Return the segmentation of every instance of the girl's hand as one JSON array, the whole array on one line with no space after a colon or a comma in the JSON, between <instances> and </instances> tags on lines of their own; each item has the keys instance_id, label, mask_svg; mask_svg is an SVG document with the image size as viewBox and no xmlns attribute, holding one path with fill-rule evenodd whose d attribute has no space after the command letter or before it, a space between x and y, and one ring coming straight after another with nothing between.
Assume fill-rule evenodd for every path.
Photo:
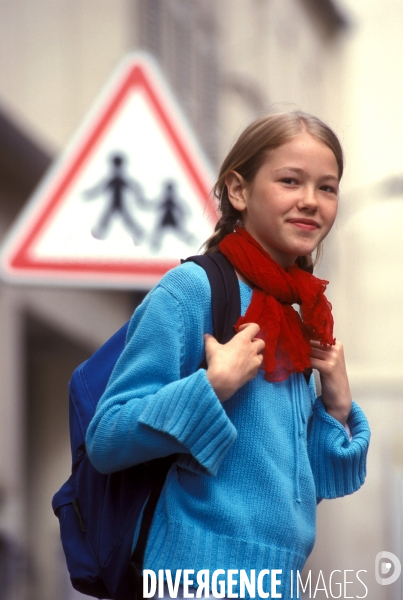
<instances>
[{"instance_id":1,"label":"girl's hand","mask_svg":"<svg viewBox=\"0 0 403 600\"><path fill-rule=\"evenodd\" d=\"M344 425L346 422L351 409L352 399L345 363L343 345L336 341L335 345L327 348L323 347L319 342L311 340L312 353L311 356L311 366L319 371L322 388L322 399L328 413L339 421Z\"/></svg>"},{"instance_id":2,"label":"girl's hand","mask_svg":"<svg viewBox=\"0 0 403 600\"><path fill-rule=\"evenodd\" d=\"M217 396L221 402L225 401L247 382L255 377L263 360L262 352L264 348L264 341L255 337L260 329L255 322L241 325L237 334L227 344L221 344L212 336L208 334L204 335L207 367L207 377Z\"/></svg>"}]
</instances>

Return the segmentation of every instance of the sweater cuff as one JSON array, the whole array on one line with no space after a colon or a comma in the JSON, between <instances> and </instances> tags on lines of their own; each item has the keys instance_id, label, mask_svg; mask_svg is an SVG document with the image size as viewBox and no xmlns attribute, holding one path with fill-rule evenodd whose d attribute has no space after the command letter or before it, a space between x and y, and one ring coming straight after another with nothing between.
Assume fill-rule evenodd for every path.
<instances>
[{"instance_id":1,"label":"sweater cuff","mask_svg":"<svg viewBox=\"0 0 403 600\"><path fill-rule=\"evenodd\" d=\"M313 418L309 441L309 456L316 486L316 490L318 498L325 498L329 499L351 494L363 485L366 473L366 458L370 436L370 430L366 417L357 404L353 401L351 411L347 421L352 435L350 440L348 433L342 424L327 413L320 396L316 401L313 408Z\"/></svg>"},{"instance_id":2,"label":"sweater cuff","mask_svg":"<svg viewBox=\"0 0 403 600\"><path fill-rule=\"evenodd\" d=\"M140 415L139 422L154 429L168 434L173 437L186 447L192 455L209 474L216 475L220 465L229 448L237 436L237 432L230 420L207 379L205 369L200 369L195 373L173 384L173 393L168 398L166 394L160 397L156 396L149 402Z\"/></svg>"}]
</instances>

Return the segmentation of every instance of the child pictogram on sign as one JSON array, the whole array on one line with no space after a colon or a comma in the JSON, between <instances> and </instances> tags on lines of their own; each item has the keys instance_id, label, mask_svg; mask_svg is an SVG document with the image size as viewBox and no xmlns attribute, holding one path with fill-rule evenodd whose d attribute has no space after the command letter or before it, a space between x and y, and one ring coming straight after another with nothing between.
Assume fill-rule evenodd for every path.
<instances>
[{"instance_id":1,"label":"child pictogram on sign","mask_svg":"<svg viewBox=\"0 0 403 600\"><path fill-rule=\"evenodd\" d=\"M125 166L126 157L121 153L115 153L110 157L111 167L111 175L107 178L100 181L93 187L84 192L85 199L90 200L100 196L108 196L108 203L98 222L92 229L92 235L98 239L105 239L107 235L113 218L120 215L135 244L139 244L143 240L145 233L143 229L134 219L128 205L127 198L131 193L139 207L146 208L147 204L140 184L125 173Z\"/></svg>"},{"instance_id":2,"label":"child pictogram on sign","mask_svg":"<svg viewBox=\"0 0 403 600\"><path fill-rule=\"evenodd\" d=\"M186 244L190 244L194 243L195 239L192 233L188 232L185 228L183 223L187 215L184 205L178 197L175 182L169 181L164 184L164 188L160 197L155 203L155 209L158 214L158 219L150 240L150 245L153 250L157 250L160 248L164 234L170 230Z\"/></svg>"}]
</instances>

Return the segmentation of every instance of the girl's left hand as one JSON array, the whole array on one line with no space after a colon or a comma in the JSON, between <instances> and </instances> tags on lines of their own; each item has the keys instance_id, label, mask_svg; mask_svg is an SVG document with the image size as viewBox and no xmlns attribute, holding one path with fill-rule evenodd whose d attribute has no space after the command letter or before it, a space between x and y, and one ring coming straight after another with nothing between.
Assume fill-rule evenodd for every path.
<instances>
[{"instance_id":1,"label":"girl's left hand","mask_svg":"<svg viewBox=\"0 0 403 600\"><path fill-rule=\"evenodd\" d=\"M311 340L312 353L311 354L311 366L319 371L322 389L322 399L328 413L344 425L347 421L351 408L352 400L346 368L344 356L344 352L342 344L336 341L335 345L325 348L318 341Z\"/></svg>"}]
</instances>

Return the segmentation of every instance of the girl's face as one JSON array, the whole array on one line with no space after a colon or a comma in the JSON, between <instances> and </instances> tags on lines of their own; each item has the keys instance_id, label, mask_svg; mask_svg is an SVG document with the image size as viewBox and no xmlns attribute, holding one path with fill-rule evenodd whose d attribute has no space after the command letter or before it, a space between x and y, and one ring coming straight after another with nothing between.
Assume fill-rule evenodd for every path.
<instances>
[{"instance_id":1,"label":"girl's face","mask_svg":"<svg viewBox=\"0 0 403 600\"><path fill-rule=\"evenodd\" d=\"M242 213L243 226L282 267L292 266L298 256L309 255L327 235L333 224L337 213L339 180L337 162L332 150L321 141L306 132L302 132L291 140L273 150L267 151L267 158L260 168L251 184L247 184L239 174L233 171L226 178L229 198L234 207Z\"/></svg>"}]
</instances>

